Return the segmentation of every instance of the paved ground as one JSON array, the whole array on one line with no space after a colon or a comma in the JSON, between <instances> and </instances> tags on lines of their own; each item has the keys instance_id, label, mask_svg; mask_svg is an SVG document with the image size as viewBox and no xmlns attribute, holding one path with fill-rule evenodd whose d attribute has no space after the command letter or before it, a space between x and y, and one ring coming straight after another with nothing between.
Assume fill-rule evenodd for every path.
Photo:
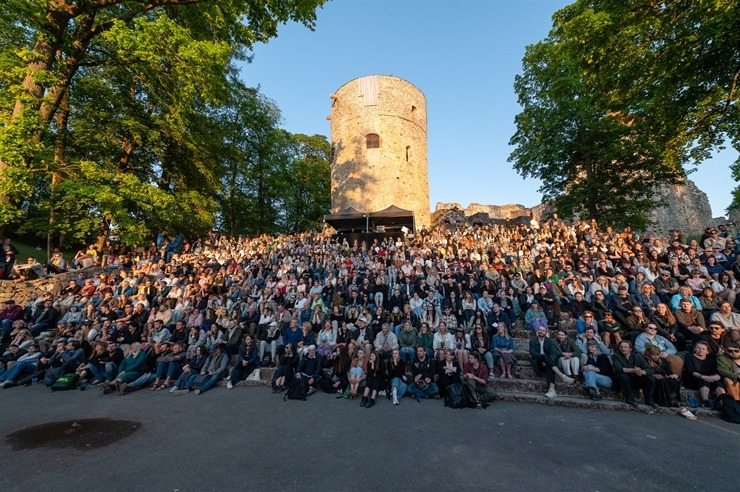
<instances>
[{"instance_id":1,"label":"paved ground","mask_svg":"<svg viewBox=\"0 0 740 492\"><path fill-rule=\"evenodd\" d=\"M575 490L579 491L636 490L733 490L740 475L736 464L740 449L740 427L712 418L691 422L677 416L598 411L498 402L485 411L444 409L441 401L416 402L405 398L397 408L384 401L367 411L355 403L319 393L306 402L283 400L266 388L215 389L201 396L176 396L144 390L124 397L102 395L96 390L53 393L38 387L0 390L0 474L3 491L98 491L184 491L233 490L267 491L422 490ZM141 427L131 435L108 446L89 450L42 448L14 451L5 436L24 427L74 418L100 418L141 422Z\"/></svg>"}]
</instances>

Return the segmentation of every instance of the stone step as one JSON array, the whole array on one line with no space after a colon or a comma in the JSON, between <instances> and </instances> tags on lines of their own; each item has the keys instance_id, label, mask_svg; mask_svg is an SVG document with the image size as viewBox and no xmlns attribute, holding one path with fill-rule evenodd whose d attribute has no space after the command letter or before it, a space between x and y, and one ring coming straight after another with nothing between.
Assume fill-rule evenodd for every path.
<instances>
[{"instance_id":1,"label":"stone step","mask_svg":"<svg viewBox=\"0 0 740 492\"><path fill-rule=\"evenodd\" d=\"M522 379L497 379L492 382L492 386L501 391L510 391L519 393L536 394L543 394L547 391L548 387L546 380L538 378L527 378L523 377ZM556 390L559 395L564 395L588 399L584 385L579 382L569 385L556 380ZM685 407L689 397L693 397L700 401L699 391L681 388L680 397ZM601 389L602 396L606 399L614 399L619 401L623 401L621 394L610 390Z\"/></svg>"},{"instance_id":2,"label":"stone step","mask_svg":"<svg viewBox=\"0 0 740 492\"><path fill-rule=\"evenodd\" d=\"M638 409L628 405L622 400L607 398L597 401L593 401L584 397L564 396L558 395L557 397L550 399L541 394L524 393L515 391L508 391L498 390L498 400L528 403L532 403L573 408L584 408L598 410L626 411L640 413L680 416L680 410L677 408L670 408L660 407L656 409L651 409L645 405L639 405ZM716 418L720 416L718 411L699 408L689 410L698 417L706 417Z\"/></svg>"}]
</instances>

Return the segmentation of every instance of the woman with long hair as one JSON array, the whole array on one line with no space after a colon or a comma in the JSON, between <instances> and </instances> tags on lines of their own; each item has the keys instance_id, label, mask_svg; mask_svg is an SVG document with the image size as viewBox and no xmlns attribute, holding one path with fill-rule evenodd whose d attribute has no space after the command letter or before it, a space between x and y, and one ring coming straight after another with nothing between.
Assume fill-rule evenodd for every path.
<instances>
[{"instance_id":1,"label":"woman with long hair","mask_svg":"<svg viewBox=\"0 0 740 492\"><path fill-rule=\"evenodd\" d=\"M667 359L660 357L660 348L654 345L648 345L645 347L644 358L653 370L655 380L654 401L661 406L673 407L679 405L680 399L680 376L673 373Z\"/></svg>"},{"instance_id":2,"label":"woman with long hair","mask_svg":"<svg viewBox=\"0 0 740 492\"><path fill-rule=\"evenodd\" d=\"M512 379L512 368L516 366L517 362L514 343L513 339L509 336L507 328L503 323L499 323L497 329L497 334L494 335L492 344L494 357L494 366L497 365L501 368L501 376L505 379Z\"/></svg>"},{"instance_id":3,"label":"woman with long hair","mask_svg":"<svg viewBox=\"0 0 740 492\"><path fill-rule=\"evenodd\" d=\"M386 382L385 365L377 351L372 351L368 358L366 369L365 388L360 406L367 408L371 408L375 404L377 395L380 389L385 388Z\"/></svg>"},{"instance_id":4,"label":"woman with long hair","mask_svg":"<svg viewBox=\"0 0 740 492\"><path fill-rule=\"evenodd\" d=\"M364 348L358 348L356 357L352 360L348 378L350 389L350 398L355 399L359 390L360 384L364 382L367 377L367 367L368 361Z\"/></svg>"}]
</instances>

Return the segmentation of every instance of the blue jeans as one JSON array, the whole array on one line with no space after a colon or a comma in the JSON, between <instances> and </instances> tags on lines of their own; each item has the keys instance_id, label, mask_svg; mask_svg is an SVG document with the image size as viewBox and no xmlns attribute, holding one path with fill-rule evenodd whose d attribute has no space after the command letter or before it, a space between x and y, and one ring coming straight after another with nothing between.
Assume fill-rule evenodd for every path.
<instances>
[{"instance_id":1,"label":"blue jeans","mask_svg":"<svg viewBox=\"0 0 740 492\"><path fill-rule=\"evenodd\" d=\"M25 373L32 373L36 371L37 367L37 362L29 362L23 361L21 362L17 362L8 370L0 376L0 381L14 381L18 379Z\"/></svg>"},{"instance_id":2,"label":"blue jeans","mask_svg":"<svg viewBox=\"0 0 740 492\"><path fill-rule=\"evenodd\" d=\"M127 390L132 391L137 390L147 385L147 384L155 379L155 375L151 373L146 373L127 385Z\"/></svg>"},{"instance_id":3,"label":"blue jeans","mask_svg":"<svg viewBox=\"0 0 740 492\"><path fill-rule=\"evenodd\" d=\"M607 376L605 376L594 371L583 371L582 373L587 387L591 387L595 389L597 394L599 394L599 387L608 389L612 387L612 380Z\"/></svg>"},{"instance_id":4,"label":"blue jeans","mask_svg":"<svg viewBox=\"0 0 740 492\"><path fill-rule=\"evenodd\" d=\"M5 340L9 335L12 330L12 326L14 322L14 320L2 320L2 340Z\"/></svg>"},{"instance_id":5,"label":"blue jeans","mask_svg":"<svg viewBox=\"0 0 740 492\"><path fill-rule=\"evenodd\" d=\"M92 373L95 380L106 381L113 381L118 374L118 370L116 364L113 362L107 362L104 369L96 365L92 365L88 366L88 370Z\"/></svg>"},{"instance_id":6,"label":"blue jeans","mask_svg":"<svg viewBox=\"0 0 740 492\"><path fill-rule=\"evenodd\" d=\"M391 331L395 334L397 339L398 339L402 330L402 325L399 325L395 326L391 325L390 327L390 331Z\"/></svg>"},{"instance_id":7,"label":"blue jeans","mask_svg":"<svg viewBox=\"0 0 740 492\"><path fill-rule=\"evenodd\" d=\"M29 328L30 333L35 336L42 332L42 331L49 330L49 324L47 323L39 323L33 326L33 328Z\"/></svg>"},{"instance_id":8,"label":"blue jeans","mask_svg":"<svg viewBox=\"0 0 740 492\"><path fill-rule=\"evenodd\" d=\"M206 391L216 384L216 383L222 379L222 375L220 374L215 374L209 377L199 388L202 393ZM186 384L184 389L191 390L194 383L199 374L195 374L191 376Z\"/></svg>"},{"instance_id":9,"label":"blue jeans","mask_svg":"<svg viewBox=\"0 0 740 492\"><path fill-rule=\"evenodd\" d=\"M181 366L176 362L158 362L156 369L156 379L163 379L165 376L171 380L178 378L182 372Z\"/></svg>"},{"instance_id":10,"label":"blue jeans","mask_svg":"<svg viewBox=\"0 0 740 492\"><path fill-rule=\"evenodd\" d=\"M400 350L400 355L402 360L408 360L413 362L416 356L416 349L413 347L402 347Z\"/></svg>"},{"instance_id":11,"label":"blue jeans","mask_svg":"<svg viewBox=\"0 0 740 492\"><path fill-rule=\"evenodd\" d=\"M436 383L433 382L428 385L427 389L423 391L418 388L416 384L411 384L409 387L409 391L413 394L415 398L420 399L425 399L437 395L439 391Z\"/></svg>"},{"instance_id":12,"label":"blue jeans","mask_svg":"<svg viewBox=\"0 0 740 492\"><path fill-rule=\"evenodd\" d=\"M406 393L408 389L408 385L400 378L397 377L392 379L391 383L391 387L397 387L397 396L400 400Z\"/></svg>"}]
</instances>

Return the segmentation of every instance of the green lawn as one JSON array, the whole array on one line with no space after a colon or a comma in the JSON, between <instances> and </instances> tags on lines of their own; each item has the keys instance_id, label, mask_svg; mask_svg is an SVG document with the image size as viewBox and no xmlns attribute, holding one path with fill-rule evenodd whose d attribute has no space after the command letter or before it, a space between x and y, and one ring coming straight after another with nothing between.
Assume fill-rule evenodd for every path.
<instances>
[{"instance_id":1,"label":"green lawn","mask_svg":"<svg viewBox=\"0 0 740 492\"><path fill-rule=\"evenodd\" d=\"M13 240L12 244L19 250L19 254L17 258L17 263L25 263L29 257L35 257L40 263L44 264L48 261L46 250L46 241L40 241L34 244L26 243ZM62 250L65 260L69 261L74 257L77 251ZM41 250L37 249L38 246Z\"/></svg>"}]
</instances>

